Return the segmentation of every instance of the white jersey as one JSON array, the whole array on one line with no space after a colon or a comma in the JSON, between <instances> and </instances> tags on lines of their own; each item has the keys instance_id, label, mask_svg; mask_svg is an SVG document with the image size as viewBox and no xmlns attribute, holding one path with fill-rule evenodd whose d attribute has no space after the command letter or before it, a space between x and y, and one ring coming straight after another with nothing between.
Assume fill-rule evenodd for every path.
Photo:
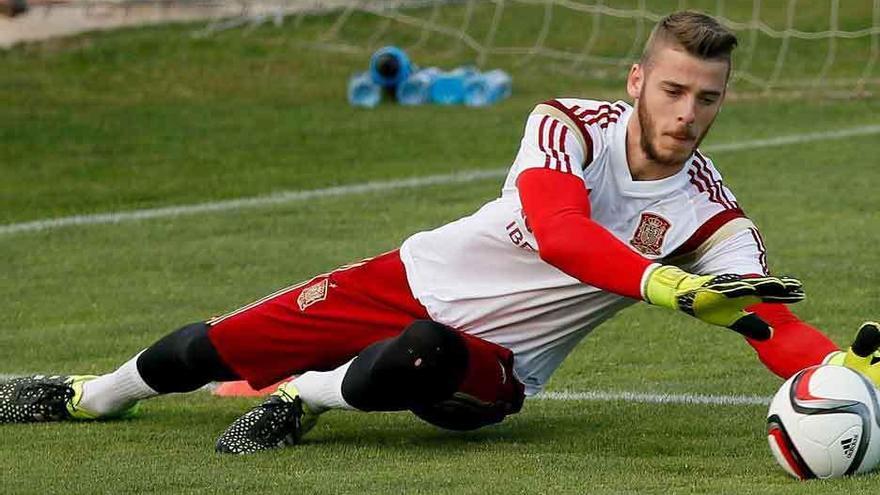
<instances>
[{"instance_id":1,"label":"white jersey","mask_svg":"<svg viewBox=\"0 0 880 495\"><path fill-rule=\"evenodd\" d=\"M527 119L522 143L499 196L472 215L430 231L417 233L404 241L400 252L413 293L434 320L511 349L515 356L515 370L530 395L538 392L572 349L590 331L613 314L636 301L586 285L540 259L537 244L525 221L516 182L525 169L545 167L581 177L589 194L592 219L610 231L618 239L647 258L680 266L694 273L708 274L731 273L746 274L767 273L763 244L756 228L745 216L709 159L696 151L677 175L654 181L633 181L626 160L626 127L634 109L622 101L613 103L575 99L558 99L539 104Z\"/></svg>"}]
</instances>

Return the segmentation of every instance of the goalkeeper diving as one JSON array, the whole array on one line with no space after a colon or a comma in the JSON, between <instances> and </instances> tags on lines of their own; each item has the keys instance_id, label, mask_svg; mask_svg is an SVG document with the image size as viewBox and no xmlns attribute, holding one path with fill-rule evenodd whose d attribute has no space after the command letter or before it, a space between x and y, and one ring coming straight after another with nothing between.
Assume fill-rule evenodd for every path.
<instances>
[{"instance_id":1,"label":"goalkeeper diving","mask_svg":"<svg viewBox=\"0 0 880 495\"><path fill-rule=\"evenodd\" d=\"M411 236L396 250L345 266L278 291L230 313L186 325L139 352L115 370L104 375L31 376L0 383L0 422L83 421L130 417L142 400L160 395L194 391L211 382L245 380L256 390L283 381L274 393L230 425L215 443L218 452L242 454L297 444L326 410L387 411L409 410L426 421L445 429L466 430L493 424L522 409L525 397L539 392L579 341L622 309L639 301L681 312L708 324L739 332L770 371L784 378L806 367L828 361L851 366L880 382L871 358L880 345L878 325L864 324L853 347L844 353L820 331L795 316L787 306L805 299L799 280L770 274L763 238L709 158L698 149L724 102L737 37L710 16L686 10L668 15L657 24L625 83L631 102L560 98L539 103L527 117L520 145L498 197L465 218Z\"/></svg>"}]
</instances>

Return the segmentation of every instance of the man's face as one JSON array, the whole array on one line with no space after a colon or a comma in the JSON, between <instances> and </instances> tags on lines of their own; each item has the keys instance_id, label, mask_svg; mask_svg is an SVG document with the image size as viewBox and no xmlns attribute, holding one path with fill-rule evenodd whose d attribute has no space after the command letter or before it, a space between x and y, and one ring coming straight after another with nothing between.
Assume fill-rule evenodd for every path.
<instances>
[{"instance_id":1,"label":"man's face","mask_svg":"<svg viewBox=\"0 0 880 495\"><path fill-rule=\"evenodd\" d=\"M646 66L634 65L628 80L628 93L636 100L641 137L640 141L642 149L649 159L663 165L679 165L690 156L709 130L720 108L724 94L729 66L726 61L700 59L687 54L682 47L662 46L657 48Z\"/></svg>"}]
</instances>

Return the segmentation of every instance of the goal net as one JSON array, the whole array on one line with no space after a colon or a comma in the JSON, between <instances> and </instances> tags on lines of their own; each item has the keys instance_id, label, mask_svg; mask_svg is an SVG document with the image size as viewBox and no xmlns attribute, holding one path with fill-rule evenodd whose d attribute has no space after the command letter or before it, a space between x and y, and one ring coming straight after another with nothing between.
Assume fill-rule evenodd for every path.
<instances>
[{"instance_id":1,"label":"goal net","mask_svg":"<svg viewBox=\"0 0 880 495\"><path fill-rule=\"evenodd\" d=\"M637 58L653 25L667 13L682 9L694 9L713 14L739 37L731 88L739 95L802 94L872 95L880 87L880 75L877 67L880 56L880 0L742 0L736 1L556 0L251 0L247 5L259 8L260 14L248 14L248 8L241 9L243 14L211 22L197 34L205 36L228 29L255 29L267 23L305 33L315 49L367 53L389 43L417 53L422 65L438 65L453 62L471 62L484 69L488 65L610 81L620 81Z\"/></svg>"},{"instance_id":2,"label":"goal net","mask_svg":"<svg viewBox=\"0 0 880 495\"><path fill-rule=\"evenodd\" d=\"M471 63L482 69L500 67L515 74L586 79L618 89L631 63L637 60L653 25L669 12L690 8L714 15L739 36L730 88L736 96L796 95L817 96L873 96L880 90L880 0L627 0L0 0L0 4L28 3L40 11L25 20L0 25L0 47L6 37L22 39L49 27L61 33L142 23L201 20L192 35L204 38L219 37L219 33L239 30L245 35L259 29L275 29L311 49L366 55L384 45L395 45L407 50L420 65L446 67ZM70 9L78 9L78 16L70 16ZM23 32L11 37L14 27Z\"/></svg>"}]
</instances>

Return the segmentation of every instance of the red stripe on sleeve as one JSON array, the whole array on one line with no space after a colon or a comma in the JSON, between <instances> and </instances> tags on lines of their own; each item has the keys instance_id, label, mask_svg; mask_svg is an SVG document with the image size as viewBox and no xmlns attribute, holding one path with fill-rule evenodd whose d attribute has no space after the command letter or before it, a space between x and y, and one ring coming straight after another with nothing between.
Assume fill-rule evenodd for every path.
<instances>
[{"instance_id":1,"label":"red stripe on sleeve","mask_svg":"<svg viewBox=\"0 0 880 495\"><path fill-rule=\"evenodd\" d=\"M538 130L538 147L542 152L546 152L544 147L543 140L544 129L546 122L549 118L548 116L544 116L541 121Z\"/></svg>"},{"instance_id":2,"label":"red stripe on sleeve","mask_svg":"<svg viewBox=\"0 0 880 495\"><path fill-rule=\"evenodd\" d=\"M562 162L560 165L563 172L572 172L570 157L566 152L565 141L567 137L568 127L563 125L560 135L559 142L560 154L561 152L565 162L563 166Z\"/></svg>"},{"instance_id":3,"label":"red stripe on sleeve","mask_svg":"<svg viewBox=\"0 0 880 495\"><path fill-rule=\"evenodd\" d=\"M720 179L710 170L707 160L701 155L701 154L694 152L699 164L697 169L707 177L707 182L715 193L715 201L721 204L726 208L736 208L737 206L728 196Z\"/></svg>"},{"instance_id":4,"label":"red stripe on sleeve","mask_svg":"<svg viewBox=\"0 0 880 495\"><path fill-rule=\"evenodd\" d=\"M695 150L694 155L697 161L697 168L708 177L707 182L715 192L715 201L723 205L727 208L738 208L739 206L736 202L732 200L725 188L720 178L710 168L708 159L697 150Z\"/></svg>"},{"instance_id":5,"label":"red stripe on sleeve","mask_svg":"<svg viewBox=\"0 0 880 495\"><path fill-rule=\"evenodd\" d=\"M593 160L593 141L583 121L575 115L573 111L557 100L548 100L543 103L556 108L565 114L577 126L578 130L582 136L586 146L584 167L586 168Z\"/></svg>"},{"instance_id":6,"label":"red stripe on sleeve","mask_svg":"<svg viewBox=\"0 0 880 495\"><path fill-rule=\"evenodd\" d=\"M690 183L694 185L700 193L705 192L705 189L703 185L697 180L696 175L694 169L689 169L688 174L690 178Z\"/></svg>"},{"instance_id":7,"label":"red stripe on sleeve","mask_svg":"<svg viewBox=\"0 0 880 495\"><path fill-rule=\"evenodd\" d=\"M554 146L553 139L556 133L556 128L560 123L557 119L552 119L549 131L548 140L549 148L556 165L549 167L553 169L562 171L561 163L558 150ZM563 128L565 127L563 124Z\"/></svg>"},{"instance_id":8,"label":"red stripe on sleeve","mask_svg":"<svg viewBox=\"0 0 880 495\"><path fill-rule=\"evenodd\" d=\"M548 116L544 116L540 123L538 131L538 146L540 151L546 155L545 160L544 166L549 168L550 162L550 157L547 153L544 144L543 140L545 124L549 118Z\"/></svg>"},{"instance_id":9,"label":"red stripe on sleeve","mask_svg":"<svg viewBox=\"0 0 880 495\"><path fill-rule=\"evenodd\" d=\"M753 228L748 229L756 242L758 247L759 253L759 262L765 274L769 274L769 268L767 262L767 255L765 246L762 237L757 229Z\"/></svg>"},{"instance_id":10,"label":"red stripe on sleeve","mask_svg":"<svg viewBox=\"0 0 880 495\"><path fill-rule=\"evenodd\" d=\"M525 170L518 178L517 184L524 213L538 244L538 251L542 260L586 284L611 292L635 299L641 299L641 282L645 269L653 263L632 250L602 226L591 219L589 199L582 180L575 175L556 173L541 167Z\"/></svg>"},{"instance_id":11,"label":"red stripe on sleeve","mask_svg":"<svg viewBox=\"0 0 880 495\"><path fill-rule=\"evenodd\" d=\"M617 117L620 115L616 113L602 113L586 121L588 125L599 123L600 127L605 128L611 123L617 122Z\"/></svg>"},{"instance_id":12,"label":"red stripe on sleeve","mask_svg":"<svg viewBox=\"0 0 880 495\"><path fill-rule=\"evenodd\" d=\"M705 191L708 191L710 201L719 204L725 208L730 208L730 206L724 203L719 196L717 190L708 174L708 172L702 168L698 162L696 161L694 170L699 181L702 182Z\"/></svg>"},{"instance_id":13,"label":"red stripe on sleeve","mask_svg":"<svg viewBox=\"0 0 880 495\"><path fill-rule=\"evenodd\" d=\"M594 123L587 119L594 116L598 116L593 120L599 119L598 114L610 114L616 117L620 115L621 111L616 108L612 108L610 104L600 104L597 108L593 109L587 109L583 110L576 114L580 119L588 120L588 124Z\"/></svg>"}]
</instances>

